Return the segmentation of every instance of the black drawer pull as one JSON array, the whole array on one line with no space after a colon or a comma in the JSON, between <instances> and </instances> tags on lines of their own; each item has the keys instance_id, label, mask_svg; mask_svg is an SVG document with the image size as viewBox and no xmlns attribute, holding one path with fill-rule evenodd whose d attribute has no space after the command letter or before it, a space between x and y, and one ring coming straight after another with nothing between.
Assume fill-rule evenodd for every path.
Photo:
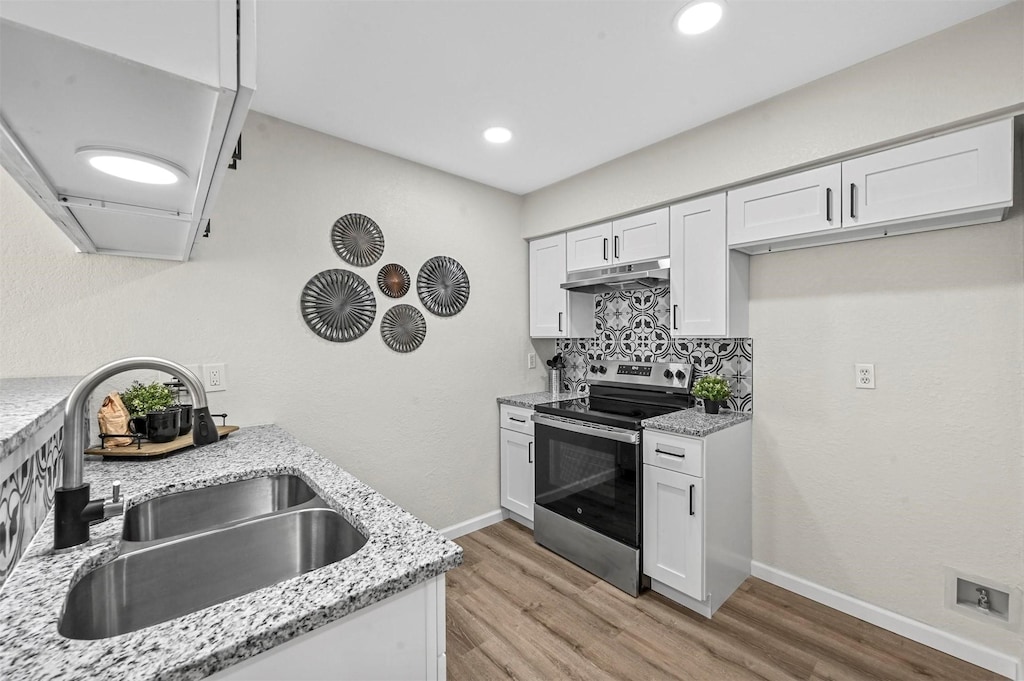
<instances>
[{"instance_id":1,"label":"black drawer pull","mask_svg":"<svg viewBox=\"0 0 1024 681\"><path fill-rule=\"evenodd\" d=\"M685 454L683 453L678 454L671 452L664 451L658 448L655 448L654 452L661 454L672 456L680 458L685 458Z\"/></svg>"},{"instance_id":2,"label":"black drawer pull","mask_svg":"<svg viewBox=\"0 0 1024 681\"><path fill-rule=\"evenodd\" d=\"M519 423L524 423L527 421L524 419L519 419L513 416L509 416L510 421L515 421Z\"/></svg>"}]
</instances>

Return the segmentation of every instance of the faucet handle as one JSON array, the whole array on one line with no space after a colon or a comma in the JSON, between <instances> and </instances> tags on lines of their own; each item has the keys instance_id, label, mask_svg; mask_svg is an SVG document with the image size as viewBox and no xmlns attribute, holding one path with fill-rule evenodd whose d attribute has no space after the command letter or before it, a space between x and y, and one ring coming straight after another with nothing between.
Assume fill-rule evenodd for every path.
<instances>
[{"instance_id":1,"label":"faucet handle","mask_svg":"<svg viewBox=\"0 0 1024 681\"><path fill-rule=\"evenodd\" d=\"M112 487L112 495L111 502L115 503L119 502L121 497L121 480L114 480Z\"/></svg>"}]
</instances>

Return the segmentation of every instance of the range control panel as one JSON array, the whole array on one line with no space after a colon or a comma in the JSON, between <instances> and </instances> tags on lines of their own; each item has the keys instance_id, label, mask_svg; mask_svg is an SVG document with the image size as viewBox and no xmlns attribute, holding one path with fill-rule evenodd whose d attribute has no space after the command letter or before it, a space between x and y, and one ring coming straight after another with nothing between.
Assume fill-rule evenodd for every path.
<instances>
[{"instance_id":1,"label":"range control panel","mask_svg":"<svg viewBox=\"0 0 1024 681\"><path fill-rule=\"evenodd\" d=\"M615 384L651 387L665 387L688 392L692 383L693 373L692 364L683 362L633 362L602 360L592 360L589 369L589 382L596 384L617 385Z\"/></svg>"}]
</instances>

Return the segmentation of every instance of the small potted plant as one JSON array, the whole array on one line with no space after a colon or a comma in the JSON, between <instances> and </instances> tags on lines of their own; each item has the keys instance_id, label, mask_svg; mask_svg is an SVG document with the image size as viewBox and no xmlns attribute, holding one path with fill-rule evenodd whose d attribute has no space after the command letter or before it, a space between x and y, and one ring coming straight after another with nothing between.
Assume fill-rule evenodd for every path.
<instances>
[{"instance_id":1,"label":"small potted plant","mask_svg":"<svg viewBox=\"0 0 1024 681\"><path fill-rule=\"evenodd\" d=\"M146 385L134 380L130 387L121 393L121 398L131 417L132 430L148 438L147 416L151 413L164 411L174 403L174 396L171 390L161 383L156 382Z\"/></svg>"},{"instance_id":2,"label":"small potted plant","mask_svg":"<svg viewBox=\"0 0 1024 681\"><path fill-rule=\"evenodd\" d=\"M722 376L710 375L697 379L692 388L692 395L703 400L706 414L718 414L721 405L732 395L729 384Z\"/></svg>"}]
</instances>

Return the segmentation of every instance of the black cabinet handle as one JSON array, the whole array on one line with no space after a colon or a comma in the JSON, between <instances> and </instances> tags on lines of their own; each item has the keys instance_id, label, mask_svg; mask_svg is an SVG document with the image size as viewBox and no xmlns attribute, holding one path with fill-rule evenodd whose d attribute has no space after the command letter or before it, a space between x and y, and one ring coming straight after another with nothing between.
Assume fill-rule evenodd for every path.
<instances>
[{"instance_id":1,"label":"black cabinet handle","mask_svg":"<svg viewBox=\"0 0 1024 681\"><path fill-rule=\"evenodd\" d=\"M563 313L559 311L558 316L558 331L562 333L562 321Z\"/></svg>"},{"instance_id":2,"label":"black cabinet handle","mask_svg":"<svg viewBox=\"0 0 1024 681\"><path fill-rule=\"evenodd\" d=\"M833 206L832 189L827 187L826 192L826 216L827 222L832 223L833 219L832 214Z\"/></svg>"},{"instance_id":3,"label":"black cabinet handle","mask_svg":"<svg viewBox=\"0 0 1024 681\"><path fill-rule=\"evenodd\" d=\"M690 507L690 514L691 516L695 515L694 504L694 493L695 485L691 483L690 488L690 495L689 499Z\"/></svg>"},{"instance_id":4,"label":"black cabinet handle","mask_svg":"<svg viewBox=\"0 0 1024 681\"><path fill-rule=\"evenodd\" d=\"M678 454L664 451L659 448L655 448L655 452L661 454L672 456L680 458L685 458L685 454Z\"/></svg>"},{"instance_id":5,"label":"black cabinet handle","mask_svg":"<svg viewBox=\"0 0 1024 681\"><path fill-rule=\"evenodd\" d=\"M606 262L608 259L608 239L604 237L603 242L603 258Z\"/></svg>"},{"instance_id":6,"label":"black cabinet handle","mask_svg":"<svg viewBox=\"0 0 1024 681\"><path fill-rule=\"evenodd\" d=\"M619 236L615 235L617 236L614 236L614 256L615 258L619 258Z\"/></svg>"},{"instance_id":7,"label":"black cabinet handle","mask_svg":"<svg viewBox=\"0 0 1024 681\"><path fill-rule=\"evenodd\" d=\"M853 182L850 185L850 217L856 219L856 214L855 210L856 206L856 201L855 194L856 186Z\"/></svg>"},{"instance_id":8,"label":"black cabinet handle","mask_svg":"<svg viewBox=\"0 0 1024 681\"><path fill-rule=\"evenodd\" d=\"M532 441L528 443L528 463L534 463L533 454L533 448L534 444Z\"/></svg>"},{"instance_id":9,"label":"black cabinet handle","mask_svg":"<svg viewBox=\"0 0 1024 681\"><path fill-rule=\"evenodd\" d=\"M525 423L525 419L519 419L512 416L509 416L509 419L520 423Z\"/></svg>"},{"instance_id":10,"label":"black cabinet handle","mask_svg":"<svg viewBox=\"0 0 1024 681\"><path fill-rule=\"evenodd\" d=\"M672 327L675 331L678 329L677 318L677 313L678 305L672 305Z\"/></svg>"}]
</instances>

